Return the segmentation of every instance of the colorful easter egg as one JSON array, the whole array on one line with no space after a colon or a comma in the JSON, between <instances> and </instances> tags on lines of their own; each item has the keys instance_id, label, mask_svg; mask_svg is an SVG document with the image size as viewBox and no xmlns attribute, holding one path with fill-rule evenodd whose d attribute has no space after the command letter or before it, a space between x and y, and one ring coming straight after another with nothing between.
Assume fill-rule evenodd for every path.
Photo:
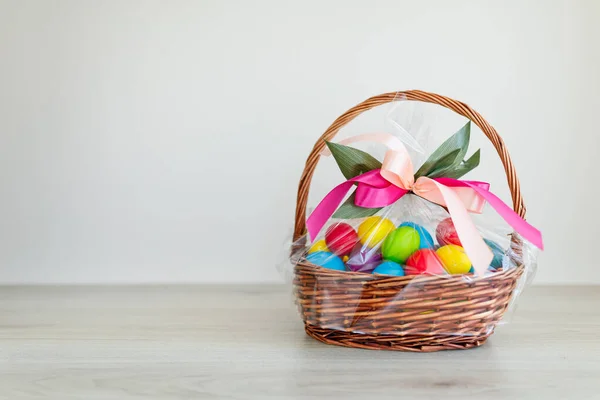
<instances>
[{"instance_id":1,"label":"colorful easter egg","mask_svg":"<svg viewBox=\"0 0 600 400\"><path fill-rule=\"evenodd\" d=\"M430 233L422 226L412 222L403 222L399 227L405 226L409 226L415 229L419 233L420 239L420 249L424 249L428 248L430 249L434 247L434 241Z\"/></svg>"},{"instance_id":2,"label":"colorful easter egg","mask_svg":"<svg viewBox=\"0 0 600 400\"><path fill-rule=\"evenodd\" d=\"M312 263L321 266L321 267L334 270L345 271L346 269L343 262L339 257L332 253L320 251L306 255L306 259Z\"/></svg>"},{"instance_id":3,"label":"colorful easter egg","mask_svg":"<svg viewBox=\"0 0 600 400\"><path fill-rule=\"evenodd\" d=\"M358 241L358 237L356 232L348 223L337 223L328 228L325 235L325 241L328 248L334 253L339 256L341 256L349 254Z\"/></svg>"},{"instance_id":4,"label":"colorful easter egg","mask_svg":"<svg viewBox=\"0 0 600 400\"><path fill-rule=\"evenodd\" d=\"M463 248L459 246L450 244L440 247L436 252L442 262L446 271L451 274L465 274L469 272L471 268L471 263Z\"/></svg>"},{"instance_id":5,"label":"colorful easter egg","mask_svg":"<svg viewBox=\"0 0 600 400\"><path fill-rule=\"evenodd\" d=\"M384 242L382 247L382 251L384 259L402 264L407 260L412 253L419 249L420 243L420 237L418 232L413 228L408 226L404 226L396 229L390 233L389 233Z\"/></svg>"},{"instance_id":6,"label":"colorful easter egg","mask_svg":"<svg viewBox=\"0 0 600 400\"><path fill-rule=\"evenodd\" d=\"M402 266L396 262L390 261L385 261L377 266L373 271L373 274L389 275L394 276L404 276L405 272Z\"/></svg>"},{"instance_id":7,"label":"colorful easter egg","mask_svg":"<svg viewBox=\"0 0 600 400\"><path fill-rule=\"evenodd\" d=\"M414 253L406 260L405 271L407 275L416 275L425 273L435 275L445 275L446 273L441 260L434 249L420 249Z\"/></svg>"},{"instance_id":8,"label":"colorful easter egg","mask_svg":"<svg viewBox=\"0 0 600 400\"><path fill-rule=\"evenodd\" d=\"M436 229L436 238L438 242L441 246L451 244L459 246L462 246L451 218L446 218L439 223Z\"/></svg>"},{"instance_id":9,"label":"colorful easter egg","mask_svg":"<svg viewBox=\"0 0 600 400\"><path fill-rule=\"evenodd\" d=\"M320 240L316 242L309 248L308 254L320 251L327 252L329 252L330 251L327 246L325 240Z\"/></svg>"},{"instance_id":10,"label":"colorful easter egg","mask_svg":"<svg viewBox=\"0 0 600 400\"><path fill-rule=\"evenodd\" d=\"M361 244L357 243L350 255L350 257L346 263L347 269L358 272L371 272L375 267L381 263L382 257L380 250L371 248Z\"/></svg>"},{"instance_id":11,"label":"colorful easter egg","mask_svg":"<svg viewBox=\"0 0 600 400\"><path fill-rule=\"evenodd\" d=\"M395 229L395 225L388 219L377 216L373 216L364 220L360 225L358 229L358 237L360 238L360 242L365 245L371 247L375 247L384 240L389 233Z\"/></svg>"},{"instance_id":12,"label":"colorful easter egg","mask_svg":"<svg viewBox=\"0 0 600 400\"><path fill-rule=\"evenodd\" d=\"M494 257L490 265L491 269L495 270L499 268L502 268L503 264L503 259L505 252L499 244L493 241L484 238L484 242L488 245L494 256Z\"/></svg>"}]
</instances>

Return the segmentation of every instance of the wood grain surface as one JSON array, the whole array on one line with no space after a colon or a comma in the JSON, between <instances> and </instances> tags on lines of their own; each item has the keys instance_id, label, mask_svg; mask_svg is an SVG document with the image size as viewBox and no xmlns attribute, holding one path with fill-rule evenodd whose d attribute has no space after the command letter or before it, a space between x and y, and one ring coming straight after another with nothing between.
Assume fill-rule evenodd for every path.
<instances>
[{"instance_id":1,"label":"wood grain surface","mask_svg":"<svg viewBox=\"0 0 600 400\"><path fill-rule=\"evenodd\" d=\"M165 400L194 399L413 399L600 399L600 287L531 287L523 295L510 324L501 326L483 347L470 350L422 354L360 350L324 345L306 336L287 286L206 286L74 287L0 287L0 399L123 400L148 398Z\"/></svg>"}]
</instances>

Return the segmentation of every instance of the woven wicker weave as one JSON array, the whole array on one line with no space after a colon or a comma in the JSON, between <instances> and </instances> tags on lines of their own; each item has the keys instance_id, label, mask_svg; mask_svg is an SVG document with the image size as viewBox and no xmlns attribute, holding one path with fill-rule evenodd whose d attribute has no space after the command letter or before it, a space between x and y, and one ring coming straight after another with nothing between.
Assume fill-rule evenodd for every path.
<instances>
[{"instance_id":1,"label":"woven wicker weave","mask_svg":"<svg viewBox=\"0 0 600 400\"><path fill-rule=\"evenodd\" d=\"M343 272L324 269L302 259L295 267L294 288L297 303L308 335L325 343L367 349L380 349L425 352L452 349L466 349L482 345L493 332L496 325L506 310L518 280L524 270L523 265L482 278L466 279L462 276L415 276L393 277L353 272ZM304 247L306 208L311 179L326 141L331 140L341 128L363 112L380 105L398 100L414 100L442 105L469 119L479 126L496 148L505 170L515 212L524 218L525 209L516 172L504 143L493 127L478 113L464 103L442 96L421 91L390 92L373 97L350 109L336 120L317 141L308 158L299 184L295 222L294 241L299 244L294 251L303 251ZM514 253L521 253L521 241L514 235L511 246Z\"/></svg>"}]
</instances>

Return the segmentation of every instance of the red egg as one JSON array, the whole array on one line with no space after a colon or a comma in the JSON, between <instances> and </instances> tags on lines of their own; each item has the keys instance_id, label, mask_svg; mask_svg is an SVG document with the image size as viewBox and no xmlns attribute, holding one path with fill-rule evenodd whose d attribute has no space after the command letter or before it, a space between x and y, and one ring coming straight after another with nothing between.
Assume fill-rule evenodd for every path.
<instances>
[{"instance_id":1,"label":"red egg","mask_svg":"<svg viewBox=\"0 0 600 400\"><path fill-rule=\"evenodd\" d=\"M351 251L358 241L358 236L356 232L349 224L343 223L338 223L331 226L327 229L325 236L325 240L328 248L333 252L339 256L348 255Z\"/></svg>"},{"instance_id":2,"label":"red egg","mask_svg":"<svg viewBox=\"0 0 600 400\"><path fill-rule=\"evenodd\" d=\"M420 249L412 254L406 262L405 269L406 275L417 275L425 273L433 275L437 275L446 274L445 270L441 261L434 249Z\"/></svg>"},{"instance_id":3,"label":"red egg","mask_svg":"<svg viewBox=\"0 0 600 400\"><path fill-rule=\"evenodd\" d=\"M436 237L439 244L443 246L444 245L452 244L455 245L462 246L451 218L446 218L438 224L436 231Z\"/></svg>"}]
</instances>

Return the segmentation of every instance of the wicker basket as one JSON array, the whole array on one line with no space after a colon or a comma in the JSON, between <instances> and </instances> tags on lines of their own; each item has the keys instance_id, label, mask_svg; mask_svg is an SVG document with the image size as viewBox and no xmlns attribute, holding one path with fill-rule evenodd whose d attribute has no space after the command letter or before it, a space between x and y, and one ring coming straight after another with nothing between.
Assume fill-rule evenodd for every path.
<instances>
[{"instance_id":1,"label":"wicker basket","mask_svg":"<svg viewBox=\"0 0 600 400\"><path fill-rule=\"evenodd\" d=\"M394 350L425 352L452 349L466 349L482 345L493 332L496 325L506 310L518 280L524 270L523 265L485 277L467 280L460 276L413 276L393 277L354 272L340 272L322 268L302 259L294 268L294 294L308 335L324 343L367 349ZM310 183L321 152L325 146L325 141L331 140L341 128L363 112L398 99L427 102L444 106L469 119L479 126L494 145L504 166L515 212L524 218L525 212L518 179L513 164L502 140L493 127L478 113L463 103L443 96L421 91L390 92L373 97L352 108L337 119L318 140L309 156L299 184L295 221L294 240L298 244L294 251L304 251L304 246L306 209ZM514 234L510 245L514 253L521 254L522 241Z\"/></svg>"}]
</instances>

